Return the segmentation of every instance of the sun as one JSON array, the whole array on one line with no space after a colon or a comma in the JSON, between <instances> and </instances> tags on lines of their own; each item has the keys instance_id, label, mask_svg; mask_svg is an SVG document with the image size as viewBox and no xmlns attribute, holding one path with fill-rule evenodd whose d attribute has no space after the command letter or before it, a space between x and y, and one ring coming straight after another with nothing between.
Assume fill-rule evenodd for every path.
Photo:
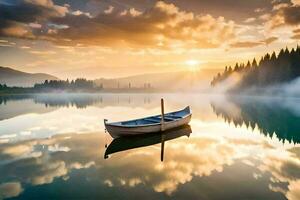
<instances>
[{"instance_id":1,"label":"sun","mask_svg":"<svg viewBox=\"0 0 300 200\"><path fill-rule=\"evenodd\" d=\"M190 71L198 71L199 69L200 62L197 60L192 60L194 59L190 60L186 60L185 63L186 65Z\"/></svg>"}]
</instances>

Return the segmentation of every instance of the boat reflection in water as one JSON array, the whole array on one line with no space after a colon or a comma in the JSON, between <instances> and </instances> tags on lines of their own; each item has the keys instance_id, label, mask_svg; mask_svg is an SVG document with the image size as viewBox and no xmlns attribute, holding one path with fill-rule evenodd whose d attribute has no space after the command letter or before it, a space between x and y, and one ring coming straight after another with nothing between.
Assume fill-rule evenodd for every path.
<instances>
[{"instance_id":1,"label":"boat reflection in water","mask_svg":"<svg viewBox=\"0 0 300 200\"><path fill-rule=\"evenodd\" d=\"M120 137L113 140L108 146L105 152L104 157L106 160L111 154L115 153L128 150L137 148L144 147L161 143L161 161L163 161L164 157L164 143L169 140L172 140L178 138L182 136L186 136L189 137L192 132L191 126L187 125L184 126L166 131L156 133L139 135L127 137Z\"/></svg>"}]
</instances>

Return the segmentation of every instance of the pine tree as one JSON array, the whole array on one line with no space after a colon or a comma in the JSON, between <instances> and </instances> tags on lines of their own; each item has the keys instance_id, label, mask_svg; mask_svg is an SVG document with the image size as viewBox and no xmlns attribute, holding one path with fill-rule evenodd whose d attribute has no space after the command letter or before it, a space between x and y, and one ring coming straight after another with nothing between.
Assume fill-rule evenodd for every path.
<instances>
[{"instance_id":1,"label":"pine tree","mask_svg":"<svg viewBox=\"0 0 300 200\"><path fill-rule=\"evenodd\" d=\"M259 67L258 66L255 58L254 58L252 63L252 67L255 68Z\"/></svg>"},{"instance_id":2,"label":"pine tree","mask_svg":"<svg viewBox=\"0 0 300 200\"><path fill-rule=\"evenodd\" d=\"M251 65L249 59L248 61L245 68L246 68L247 72L248 71L251 69Z\"/></svg>"},{"instance_id":3,"label":"pine tree","mask_svg":"<svg viewBox=\"0 0 300 200\"><path fill-rule=\"evenodd\" d=\"M271 56L271 60L274 61L277 59L275 52L273 52Z\"/></svg>"},{"instance_id":4,"label":"pine tree","mask_svg":"<svg viewBox=\"0 0 300 200\"><path fill-rule=\"evenodd\" d=\"M234 68L234 71L237 72L239 71L239 66L237 62Z\"/></svg>"}]
</instances>

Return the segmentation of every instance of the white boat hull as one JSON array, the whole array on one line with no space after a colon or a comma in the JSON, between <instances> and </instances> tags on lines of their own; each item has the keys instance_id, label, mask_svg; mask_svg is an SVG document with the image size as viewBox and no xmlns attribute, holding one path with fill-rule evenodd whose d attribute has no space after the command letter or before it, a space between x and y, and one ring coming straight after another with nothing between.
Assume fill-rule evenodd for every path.
<instances>
[{"instance_id":1,"label":"white boat hull","mask_svg":"<svg viewBox=\"0 0 300 200\"><path fill-rule=\"evenodd\" d=\"M157 132L169 130L175 128L189 124L191 120L192 115L189 110L189 107L185 108L188 109L189 113L188 113L184 116L182 116L182 118L171 121L165 121L162 126L161 122L157 123L143 125L129 126L124 126L114 123L106 123L106 120L105 123L105 127L106 129L110 134L113 138L124 136L130 136L149 133L155 133ZM137 119L140 120L146 119L148 118L144 118L142 119ZM167 113L166 116L168 115ZM123 122L118 122L121 123Z\"/></svg>"}]
</instances>

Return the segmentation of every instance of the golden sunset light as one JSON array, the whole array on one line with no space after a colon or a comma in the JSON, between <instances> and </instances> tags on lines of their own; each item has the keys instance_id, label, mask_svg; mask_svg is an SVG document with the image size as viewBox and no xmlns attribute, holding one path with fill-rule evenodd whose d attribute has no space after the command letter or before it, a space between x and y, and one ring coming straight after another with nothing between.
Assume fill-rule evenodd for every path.
<instances>
[{"instance_id":1,"label":"golden sunset light","mask_svg":"<svg viewBox=\"0 0 300 200\"><path fill-rule=\"evenodd\" d=\"M42 1L38 0L14 1L3 0L0 4L2 25L0 32L0 53L1 65L10 67L28 72L43 72L51 74L63 79L81 77L89 78L112 77L119 77L147 73L178 71L185 70L180 64L182 60L187 60L191 57L205 63L201 68L208 69L223 69L225 65L232 65L236 62L243 62L252 57L258 57L273 50L278 51L282 48L296 46L299 39L297 29L299 21L289 16L290 12L296 12L298 5L298 1L285 2L264 0L260 1L256 0L249 3L240 2L234 7L227 6L235 1L230 0L220 3L216 1L198 1L190 0L185 3L178 1L147 1L147 3L126 0L121 2L115 1L85 0L80 2L56 0L57 1L48 0ZM170 64L155 65L162 61ZM23 9L22 13L14 12Z\"/></svg>"},{"instance_id":2,"label":"golden sunset light","mask_svg":"<svg viewBox=\"0 0 300 200\"><path fill-rule=\"evenodd\" d=\"M190 71L196 71L200 69L200 62L197 60L187 60L186 63L187 66Z\"/></svg>"},{"instance_id":3,"label":"golden sunset light","mask_svg":"<svg viewBox=\"0 0 300 200\"><path fill-rule=\"evenodd\" d=\"M0 200L83 200L87 199L128 200L136 199L157 200L300 200L300 0L0 0Z\"/></svg>"}]
</instances>

